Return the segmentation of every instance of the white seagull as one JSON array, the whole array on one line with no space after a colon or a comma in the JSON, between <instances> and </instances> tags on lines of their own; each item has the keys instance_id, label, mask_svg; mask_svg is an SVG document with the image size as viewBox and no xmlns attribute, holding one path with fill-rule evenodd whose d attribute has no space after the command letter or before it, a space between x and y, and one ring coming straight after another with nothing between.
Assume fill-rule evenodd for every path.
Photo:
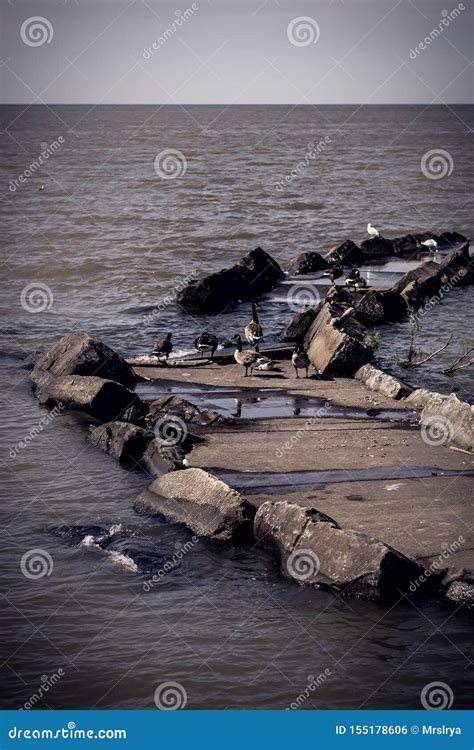
<instances>
[{"instance_id":1,"label":"white seagull","mask_svg":"<svg viewBox=\"0 0 474 750\"><path fill-rule=\"evenodd\" d=\"M421 246L422 245L428 248L430 252L436 253L438 249L438 245L437 241L431 238L421 242Z\"/></svg>"},{"instance_id":2,"label":"white seagull","mask_svg":"<svg viewBox=\"0 0 474 750\"><path fill-rule=\"evenodd\" d=\"M378 231L375 227L374 228L370 222L369 222L367 226L367 233L372 237L379 237L380 235Z\"/></svg>"}]
</instances>

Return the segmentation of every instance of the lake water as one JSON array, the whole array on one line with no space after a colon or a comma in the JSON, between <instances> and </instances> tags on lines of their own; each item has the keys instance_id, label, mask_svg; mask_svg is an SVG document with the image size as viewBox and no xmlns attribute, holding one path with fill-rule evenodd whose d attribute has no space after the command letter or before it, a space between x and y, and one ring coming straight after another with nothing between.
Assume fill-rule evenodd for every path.
<instances>
[{"instance_id":1,"label":"lake water","mask_svg":"<svg viewBox=\"0 0 474 750\"><path fill-rule=\"evenodd\" d=\"M37 693L44 678L64 672L40 700L41 707L155 708L154 691L159 684L174 680L185 687L189 708L285 708L307 691L302 708L418 708L423 685L438 679L452 686L456 708L468 707L471 625L467 614L435 601L425 601L418 610L406 602L389 608L302 589L279 576L274 561L250 548L191 542L188 532L139 517L132 508L134 498L148 481L141 473L128 472L86 442L87 418L62 412L24 449L14 449L46 413L31 396L26 365L58 335L78 328L96 334L125 355L148 353L156 336L171 329L177 350L187 351L197 333L207 327L224 339L240 330L250 317L248 304L217 317L181 315L168 299L191 273L218 270L259 244L282 263L303 250L324 251L348 237L360 242L369 220L387 237L420 230L454 230L473 236L471 189L473 107L131 107L0 107L2 165L3 279L2 308L2 528L0 685L3 707L20 707ZM409 378L444 391L472 392L472 372L465 370L449 381L441 372L473 330L469 290L456 288L424 319L419 345L429 351L454 335L449 352ZM131 571L120 555L105 554L92 545L70 546L46 529L63 524L117 525L168 560L181 550L181 559L158 585L145 589L150 574ZM293 280L289 279L261 301L267 342L274 341L292 313L288 304ZM408 343L408 323L384 328L379 359L395 368ZM51 575L33 581L21 573L20 562L26 551L45 549L54 563ZM166 149L178 149L186 159L186 171L177 179L161 179L154 169L155 156ZM441 149L448 153L448 173L441 179L428 179L419 167L424 153ZM372 283L390 284L409 266L395 262L370 269ZM44 165L20 183L18 179L46 147L52 152ZM48 309L34 314L33 285L46 300ZM281 190L276 187L304 159L309 164ZM305 158L312 146L324 142L315 158ZM307 687L322 673L326 674L316 691ZM312 279L312 288L324 292L320 279Z\"/></svg>"}]
</instances>

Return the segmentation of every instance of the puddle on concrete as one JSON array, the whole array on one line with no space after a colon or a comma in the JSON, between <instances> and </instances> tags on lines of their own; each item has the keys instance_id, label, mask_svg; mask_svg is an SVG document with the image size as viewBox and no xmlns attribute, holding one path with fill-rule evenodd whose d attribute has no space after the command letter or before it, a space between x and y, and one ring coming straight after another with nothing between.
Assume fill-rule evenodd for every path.
<instances>
[{"instance_id":1,"label":"puddle on concrete","mask_svg":"<svg viewBox=\"0 0 474 750\"><path fill-rule=\"evenodd\" d=\"M190 401L201 409L213 409L224 415L253 420L259 419L296 417L305 418L331 418L391 421L407 423L418 423L418 412L393 409L365 409L335 405L329 401L320 398L303 396L289 396L285 389L275 388L241 390L214 386L209 390L195 386L177 385L164 385L157 382L142 384L136 388L140 396L149 400L158 398L166 394L177 394Z\"/></svg>"},{"instance_id":2,"label":"puddle on concrete","mask_svg":"<svg viewBox=\"0 0 474 750\"><path fill-rule=\"evenodd\" d=\"M246 495L257 494L264 492L270 494L282 494L308 487L320 487L330 484L346 482L358 482L378 480L409 479L424 478L434 476L474 476L474 471L467 471L445 470L433 467L384 466L367 468L343 470L339 469L284 472L240 472L210 467L209 471L216 475L235 489L244 490Z\"/></svg>"}]
</instances>

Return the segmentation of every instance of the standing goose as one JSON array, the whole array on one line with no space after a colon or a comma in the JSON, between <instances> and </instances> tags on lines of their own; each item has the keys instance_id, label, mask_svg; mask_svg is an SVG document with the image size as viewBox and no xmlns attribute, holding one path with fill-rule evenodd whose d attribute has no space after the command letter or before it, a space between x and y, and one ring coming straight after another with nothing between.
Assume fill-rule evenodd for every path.
<instances>
[{"instance_id":1,"label":"standing goose","mask_svg":"<svg viewBox=\"0 0 474 750\"><path fill-rule=\"evenodd\" d=\"M359 269L355 268L354 267L349 273L344 282L345 286L349 287L354 288L356 287L356 283L360 280L360 273Z\"/></svg>"},{"instance_id":2,"label":"standing goose","mask_svg":"<svg viewBox=\"0 0 474 750\"><path fill-rule=\"evenodd\" d=\"M292 356L292 363L296 373L296 377L299 378L298 369L305 369L306 373L306 378L308 378L308 373L310 365L310 361L308 356L302 344L298 342L295 346Z\"/></svg>"},{"instance_id":3,"label":"standing goose","mask_svg":"<svg viewBox=\"0 0 474 750\"><path fill-rule=\"evenodd\" d=\"M255 303L252 303L252 319L247 325L244 330L245 336L248 342L252 346L254 346L256 351L258 351L259 344L263 339L263 331L262 327L259 322L256 305Z\"/></svg>"},{"instance_id":4,"label":"standing goose","mask_svg":"<svg viewBox=\"0 0 474 750\"><path fill-rule=\"evenodd\" d=\"M367 226L367 232L370 237L379 237L380 235L379 231L374 227L373 227L371 223L369 222Z\"/></svg>"},{"instance_id":5,"label":"standing goose","mask_svg":"<svg viewBox=\"0 0 474 750\"><path fill-rule=\"evenodd\" d=\"M331 278L332 282L332 286L336 286L336 279L340 278L343 274L343 267L336 264L332 268L328 270L323 273L323 277Z\"/></svg>"},{"instance_id":6,"label":"standing goose","mask_svg":"<svg viewBox=\"0 0 474 750\"><path fill-rule=\"evenodd\" d=\"M153 351L153 355L160 357L165 357L167 361L169 356L173 348L173 345L171 340L172 336L171 332L169 332L165 339L158 339L155 343Z\"/></svg>"},{"instance_id":7,"label":"standing goose","mask_svg":"<svg viewBox=\"0 0 474 750\"><path fill-rule=\"evenodd\" d=\"M215 335L204 332L195 339L194 345L196 350L201 353L201 359L203 356L205 351L209 351L211 352L210 356L212 360L215 351L218 346L218 339Z\"/></svg>"},{"instance_id":8,"label":"standing goose","mask_svg":"<svg viewBox=\"0 0 474 750\"><path fill-rule=\"evenodd\" d=\"M257 351L251 350L242 351L242 341L240 335L235 335L231 340L236 346L234 354L234 358L237 363L245 368L245 377L247 377L249 368L251 373L260 356Z\"/></svg>"}]
</instances>

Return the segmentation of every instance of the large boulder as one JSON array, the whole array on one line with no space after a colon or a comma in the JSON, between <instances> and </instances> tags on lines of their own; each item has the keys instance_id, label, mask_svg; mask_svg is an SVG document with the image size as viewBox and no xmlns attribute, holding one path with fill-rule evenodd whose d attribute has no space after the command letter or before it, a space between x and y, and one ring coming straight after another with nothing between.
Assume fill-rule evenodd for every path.
<instances>
[{"instance_id":1,"label":"large boulder","mask_svg":"<svg viewBox=\"0 0 474 750\"><path fill-rule=\"evenodd\" d=\"M199 280L192 281L178 293L177 300L179 306L185 311L198 311L219 312L242 300L248 300L275 287L285 276L277 262L266 252L261 248L256 248L230 269L225 269Z\"/></svg>"},{"instance_id":2,"label":"large boulder","mask_svg":"<svg viewBox=\"0 0 474 750\"><path fill-rule=\"evenodd\" d=\"M317 310L310 307L304 306L301 310L297 311L289 322L284 330L280 335L279 340L282 342L298 342L302 341L309 328L317 316Z\"/></svg>"},{"instance_id":3,"label":"large boulder","mask_svg":"<svg viewBox=\"0 0 474 750\"><path fill-rule=\"evenodd\" d=\"M91 432L89 438L92 444L114 457L122 462L141 463L143 455L148 445L153 438L153 434L133 424L119 421L114 421L106 423L95 428Z\"/></svg>"},{"instance_id":4,"label":"large boulder","mask_svg":"<svg viewBox=\"0 0 474 750\"><path fill-rule=\"evenodd\" d=\"M370 261L395 255L395 251L393 241L384 237L381 236L377 237L372 237L365 240L360 244L360 248L363 254L364 261Z\"/></svg>"},{"instance_id":5,"label":"large boulder","mask_svg":"<svg viewBox=\"0 0 474 750\"><path fill-rule=\"evenodd\" d=\"M118 382L93 376L84 376L72 375L56 377L46 373L36 380L35 392L40 402L46 405L62 405L63 408L82 411L87 413L100 421L114 421L118 419L131 407L136 407L146 413L146 407L137 395Z\"/></svg>"},{"instance_id":6,"label":"large boulder","mask_svg":"<svg viewBox=\"0 0 474 750\"><path fill-rule=\"evenodd\" d=\"M349 266L353 265L356 266L363 262L364 258L364 254L357 244L348 239L341 244L330 249L327 258L328 262L332 264L342 262L345 266Z\"/></svg>"},{"instance_id":7,"label":"large boulder","mask_svg":"<svg viewBox=\"0 0 474 750\"><path fill-rule=\"evenodd\" d=\"M32 371L31 378L35 382L46 373L55 377L70 375L92 376L115 381L126 386L132 386L137 379L132 369L119 354L102 342L81 331L76 331L61 338L40 357Z\"/></svg>"},{"instance_id":8,"label":"large boulder","mask_svg":"<svg viewBox=\"0 0 474 750\"><path fill-rule=\"evenodd\" d=\"M451 251L444 259L441 265L446 272L448 278L452 284L467 285L474 282L474 264L471 258L469 248L469 243L465 243L464 245Z\"/></svg>"},{"instance_id":9,"label":"large boulder","mask_svg":"<svg viewBox=\"0 0 474 750\"><path fill-rule=\"evenodd\" d=\"M427 261L416 268L409 271L400 278L392 288L392 291L403 293L407 286L412 282L416 282L420 290L426 292L435 292L439 287L443 273L443 270L440 264L434 261Z\"/></svg>"},{"instance_id":10,"label":"large boulder","mask_svg":"<svg viewBox=\"0 0 474 750\"><path fill-rule=\"evenodd\" d=\"M152 483L137 499L135 507L139 511L164 517L169 522L184 524L197 535L223 540L249 538L251 533L254 511L249 503L236 491L215 476L199 468L191 468L163 475Z\"/></svg>"},{"instance_id":11,"label":"large boulder","mask_svg":"<svg viewBox=\"0 0 474 750\"><path fill-rule=\"evenodd\" d=\"M316 252L304 252L290 259L288 269L289 274L294 275L301 275L326 270L329 266L329 264L325 258Z\"/></svg>"},{"instance_id":12,"label":"large boulder","mask_svg":"<svg viewBox=\"0 0 474 750\"><path fill-rule=\"evenodd\" d=\"M345 322L342 316L334 317L334 307L326 302L305 335L304 343L311 362L320 374L327 373L345 375L351 375L363 365L372 360L374 350L356 336L355 325L358 321L353 321L348 317ZM345 329L345 325L352 329L352 335Z\"/></svg>"},{"instance_id":13,"label":"large boulder","mask_svg":"<svg viewBox=\"0 0 474 750\"><path fill-rule=\"evenodd\" d=\"M399 598L401 592L408 591L410 582L417 579L422 569L418 564L383 542L356 531L340 529L334 521L312 509L306 509L286 501L271 502L267 500L257 511L254 523L254 534L257 541L280 559L282 573L304 585L328 588L340 593L372 600Z\"/></svg>"},{"instance_id":14,"label":"large boulder","mask_svg":"<svg viewBox=\"0 0 474 750\"><path fill-rule=\"evenodd\" d=\"M170 444L161 438L157 437L152 439L148 444L142 456L142 465L152 477L158 477L167 472L180 470L185 468L184 460L187 452L193 447L188 442L185 446L179 443L174 445Z\"/></svg>"},{"instance_id":15,"label":"large boulder","mask_svg":"<svg viewBox=\"0 0 474 750\"><path fill-rule=\"evenodd\" d=\"M461 400L453 393L448 396L433 393L432 397L427 399L421 415L422 435L426 443L433 445L446 445L451 444L465 450L472 451L473 447L474 407L466 402Z\"/></svg>"},{"instance_id":16,"label":"large boulder","mask_svg":"<svg viewBox=\"0 0 474 750\"><path fill-rule=\"evenodd\" d=\"M377 368L370 364L366 364L355 373L354 377L364 383L370 390L381 393L390 398L397 399L401 399L411 394L413 389L408 385L398 380L391 375Z\"/></svg>"}]
</instances>

